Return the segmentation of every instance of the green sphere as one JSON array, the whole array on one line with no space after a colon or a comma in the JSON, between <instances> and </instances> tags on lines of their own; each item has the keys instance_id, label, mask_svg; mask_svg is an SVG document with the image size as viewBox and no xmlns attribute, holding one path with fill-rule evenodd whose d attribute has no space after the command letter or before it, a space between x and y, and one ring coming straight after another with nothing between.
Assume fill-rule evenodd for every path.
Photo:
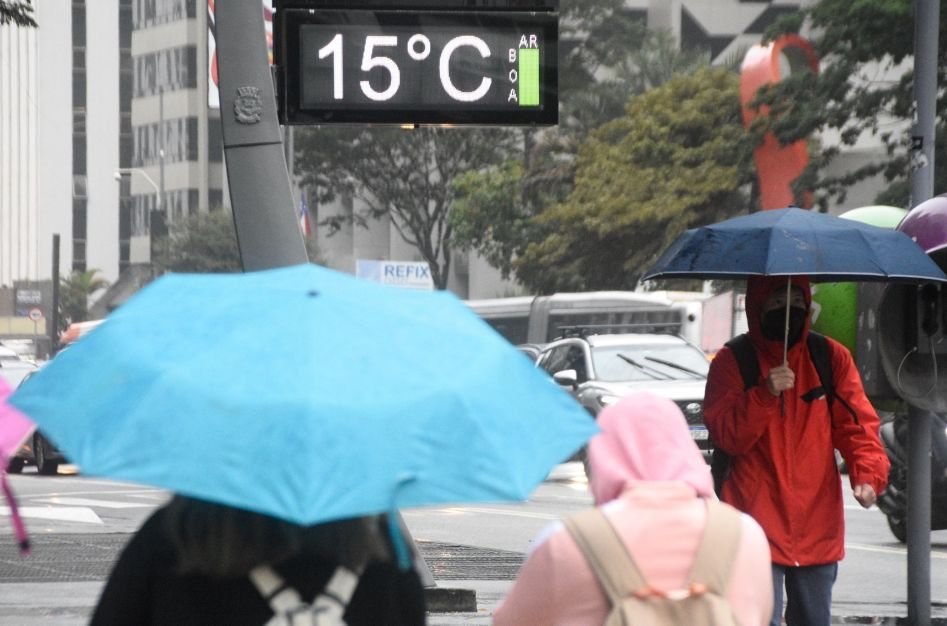
<instances>
[{"instance_id":1,"label":"green sphere","mask_svg":"<svg viewBox=\"0 0 947 626\"><path fill-rule=\"evenodd\" d=\"M813 283L812 312L813 320L811 329L835 339L844 345L854 354L857 337L857 287L855 283L847 282ZM890 206L876 205L853 209L839 215L840 217L880 227L894 229L908 212L903 209Z\"/></svg>"}]
</instances>

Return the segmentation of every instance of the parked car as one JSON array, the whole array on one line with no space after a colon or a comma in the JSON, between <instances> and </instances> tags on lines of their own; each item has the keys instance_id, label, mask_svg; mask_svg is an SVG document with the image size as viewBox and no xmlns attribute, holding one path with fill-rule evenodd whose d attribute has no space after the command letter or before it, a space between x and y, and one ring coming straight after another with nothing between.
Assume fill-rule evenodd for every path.
<instances>
[{"instance_id":1,"label":"parked car","mask_svg":"<svg viewBox=\"0 0 947 626\"><path fill-rule=\"evenodd\" d=\"M703 402L709 359L700 349L677 336L668 334L634 333L626 334L577 335L563 338L547 344L537 358L537 366L549 373L557 383L567 388L580 404L594 417L606 406L615 402L621 397L637 390L647 390L664 396L674 401L681 409L688 423L692 437L708 461L712 450L712 444L704 422Z\"/></svg>"},{"instance_id":2,"label":"parked car","mask_svg":"<svg viewBox=\"0 0 947 626\"><path fill-rule=\"evenodd\" d=\"M17 361L21 360L20 355L14 350L6 346L0 345L0 361L16 360Z\"/></svg>"},{"instance_id":3,"label":"parked car","mask_svg":"<svg viewBox=\"0 0 947 626\"><path fill-rule=\"evenodd\" d=\"M521 352L529 358L531 362L535 362L542 350L545 344L527 343L516 345Z\"/></svg>"},{"instance_id":4,"label":"parked car","mask_svg":"<svg viewBox=\"0 0 947 626\"><path fill-rule=\"evenodd\" d=\"M20 473L27 464L35 465L39 473L45 475L52 475L57 473L60 464L66 462L62 454L39 430L35 430L28 439L14 454L9 461L7 469L8 473ZM0 374L11 388L16 388L34 372L39 369L36 365L27 361L1 360L0 365Z\"/></svg>"}]
</instances>

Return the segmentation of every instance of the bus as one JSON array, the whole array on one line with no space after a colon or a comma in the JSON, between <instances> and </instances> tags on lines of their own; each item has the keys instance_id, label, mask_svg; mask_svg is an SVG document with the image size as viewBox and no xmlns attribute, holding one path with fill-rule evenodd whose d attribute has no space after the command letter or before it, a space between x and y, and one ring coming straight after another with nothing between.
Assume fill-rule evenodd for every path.
<instances>
[{"instance_id":1,"label":"bus","mask_svg":"<svg viewBox=\"0 0 947 626\"><path fill-rule=\"evenodd\" d=\"M591 330L597 326L609 333L640 332L659 332L679 335L695 345L703 347L701 331L702 303L710 294L693 293L689 299L677 294L672 298L668 292L656 293L642 293L626 291L600 291L596 292L560 293L543 296L524 296L490 299L467 300L466 304L513 344L546 343L562 336L564 328L580 326Z\"/></svg>"}]
</instances>

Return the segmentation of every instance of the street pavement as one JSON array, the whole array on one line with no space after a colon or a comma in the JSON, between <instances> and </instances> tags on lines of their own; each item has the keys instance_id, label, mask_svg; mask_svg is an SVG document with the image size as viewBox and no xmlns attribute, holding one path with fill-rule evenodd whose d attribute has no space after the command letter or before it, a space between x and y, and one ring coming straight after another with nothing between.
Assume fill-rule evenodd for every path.
<instances>
[{"instance_id":1,"label":"street pavement","mask_svg":"<svg viewBox=\"0 0 947 626\"><path fill-rule=\"evenodd\" d=\"M0 626L76 626L87 623L115 556L130 536L130 532L56 534L44 534L41 530L32 534L36 549L28 559L20 559L12 548L10 535L0 531ZM520 564L525 555L518 551L456 544L422 539L417 544L440 590L464 590L476 593L476 611L431 613L428 622L430 626L487 625L492 623L491 615L512 585ZM874 604L859 602L833 605L834 624L907 624L905 603L883 602ZM580 480L581 466L576 463L556 467L547 482L566 482ZM947 626L947 606L937 603L932 607L933 625Z\"/></svg>"}]
</instances>

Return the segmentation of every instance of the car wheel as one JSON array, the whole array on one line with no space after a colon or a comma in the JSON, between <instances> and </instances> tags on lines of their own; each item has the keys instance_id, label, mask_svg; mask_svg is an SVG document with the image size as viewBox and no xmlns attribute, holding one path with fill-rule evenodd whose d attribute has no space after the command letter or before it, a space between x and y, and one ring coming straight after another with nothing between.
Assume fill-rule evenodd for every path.
<instances>
[{"instance_id":1,"label":"car wheel","mask_svg":"<svg viewBox=\"0 0 947 626\"><path fill-rule=\"evenodd\" d=\"M886 515L889 528L897 540L902 543L906 543L907 538L906 525L906 518L889 515Z\"/></svg>"},{"instance_id":2,"label":"car wheel","mask_svg":"<svg viewBox=\"0 0 947 626\"><path fill-rule=\"evenodd\" d=\"M17 474L21 473L25 464L25 460L21 458L10 458L7 468L7 472L11 474Z\"/></svg>"},{"instance_id":3,"label":"car wheel","mask_svg":"<svg viewBox=\"0 0 947 626\"><path fill-rule=\"evenodd\" d=\"M38 473L45 475L52 475L56 474L58 470L59 462L50 460L48 458L49 449L50 445L46 439L40 434L34 435L34 458Z\"/></svg>"}]
</instances>

